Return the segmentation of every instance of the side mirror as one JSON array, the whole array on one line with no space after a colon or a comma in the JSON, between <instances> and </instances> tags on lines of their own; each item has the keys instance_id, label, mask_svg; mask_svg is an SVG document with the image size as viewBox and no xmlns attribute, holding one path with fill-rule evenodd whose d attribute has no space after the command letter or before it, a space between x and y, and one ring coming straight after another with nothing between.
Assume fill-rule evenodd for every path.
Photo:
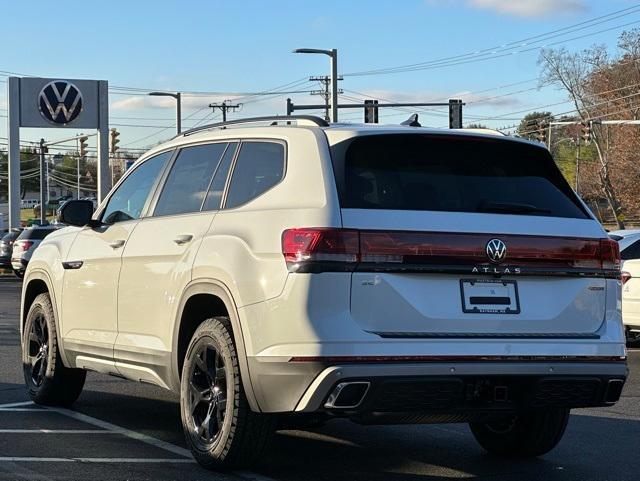
<instances>
[{"instance_id":1,"label":"side mirror","mask_svg":"<svg viewBox=\"0 0 640 481\"><path fill-rule=\"evenodd\" d=\"M90 223L94 210L93 202L90 200L69 200L62 205L59 209L57 218L58 222L69 225L82 227Z\"/></svg>"}]
</instances>

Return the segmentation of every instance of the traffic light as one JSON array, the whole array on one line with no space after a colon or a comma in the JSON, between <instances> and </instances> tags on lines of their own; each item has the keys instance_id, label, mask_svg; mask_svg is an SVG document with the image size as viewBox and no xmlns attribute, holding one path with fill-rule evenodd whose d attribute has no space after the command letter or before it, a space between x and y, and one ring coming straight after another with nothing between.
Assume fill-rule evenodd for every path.
<instances>
[{"instance_id":1,"label":"traffic light","mask_svg":"<svg viewBox=\"0 0 640 481\"><path fill-rule=\"evenodd\" d=\"M78 138L79 144L79 156L81 157L85 157L87 153L87 144L88 136L82 136Z\"/></svg>"},{"instance_id":2,"label":"traffic light","mask_svg":"<svg viewBox=\"0 0 640 481\"><path fill-rule=\"evenodd\" d=\"M364 108L364 123L378 123L378 100L364 100L365 107Z\"/></svg>"},{"instance_id":3,"label":"traffic light","mask_svg":"<svg viewBox=\"0 0 640 481\"><path fill-rule=\"evenodd\" d=\"M462 110L463 104L462 100L458 99L449 99L449 129L459 129L463 128Z\"/></svg>"},{"instance_id":4,"label":"traffic light","mask_svg":"<svg viewBox=\"0 0 640 481\"><path fill-rule=\"evenodd\" d=\"M116 154L114 153L120 148L116 145L120 142L118 138L120 134L114 127L110 131L110 150L112 154Z\"/></svg>"},{"instance_id":5,"label":"traffic light","mask_svg":"<svg viewBox=\"0 0 640 481\"><path fill-rule=\"evenodd\" d=\"M581 122L581 137L585 144L585 145L589 145L592 139L592 122L586 120Z\"/></svg>"}]
</instances>

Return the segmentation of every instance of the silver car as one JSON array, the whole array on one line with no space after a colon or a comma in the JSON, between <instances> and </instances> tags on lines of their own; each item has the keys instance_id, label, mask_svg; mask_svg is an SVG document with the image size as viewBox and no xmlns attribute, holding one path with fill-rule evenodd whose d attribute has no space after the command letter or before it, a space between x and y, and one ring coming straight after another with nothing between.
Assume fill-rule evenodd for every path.
<instances>
[{"instance_id":1,"label":"silver car","mask_svg":"<svg viewBox=\"0 0 640 481\"><path fill-rule=\"evenodd\" d=\"M17 277L22 278L33 253L37 247L47 235L55 231L58 227L50 226L33 226L22 231L13 244L13 249L11 255L11 265L13 270Z\"/></svg>"}]
</instances>

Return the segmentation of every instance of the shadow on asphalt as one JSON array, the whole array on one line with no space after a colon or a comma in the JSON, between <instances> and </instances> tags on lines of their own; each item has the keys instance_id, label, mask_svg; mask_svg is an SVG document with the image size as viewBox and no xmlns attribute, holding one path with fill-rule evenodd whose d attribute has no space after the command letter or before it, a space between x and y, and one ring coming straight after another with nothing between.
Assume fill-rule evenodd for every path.
<instances>
[{"instance_id":1,"label":"shadow on asphalt","mask_svg":"<svg viewBox=\"0 0 640 481\"><path fill-rule=\"evenodd\" d=\"M555 450L543 457L531 460L507 460L487 455L476 443L466 425L380 426L363 427L344 421L335 421L313 432L281 431L276 434L263 462L256 470L277 479L297 479L293 473L308 472L323 473L317 479L382 479L386 480L439 479L443 477L496 476L500 479L591 480L613 479L620 480L638 480L638 471L627 462L636 453L640 434L640 423L636 421L578 415L573 415L565 438Z\"/></svg>"},{"instance_id":2,"label":"shadow on asphalt","mask_svg":"<svg viewBox=\"0 0 640 481\"><path fill-rule=\"evenodd\" d=\"M531 460L505 460L486 455L475 442L466 425L372 426L362 426L343 420L336 420L310 431L285 430L275 434L263 458L253 470L280 481L293 480L423 480L465 477L494 477L501 480L600 480L605 479L638 480L637 470L629 460L637 456L640 422L618 418L598 417L579 413L572 416L565 438L555 450L542 458ZM177 397L161 389L102 378L98 381L104 390L97 390L95 383L83 393L73 409L105 421L168 441L180 446L184 445ZM0 382L0 393L14 391L24 397L24 385ZM139 387L125 394L105 390Z\"/></svg>"}]
</instances>

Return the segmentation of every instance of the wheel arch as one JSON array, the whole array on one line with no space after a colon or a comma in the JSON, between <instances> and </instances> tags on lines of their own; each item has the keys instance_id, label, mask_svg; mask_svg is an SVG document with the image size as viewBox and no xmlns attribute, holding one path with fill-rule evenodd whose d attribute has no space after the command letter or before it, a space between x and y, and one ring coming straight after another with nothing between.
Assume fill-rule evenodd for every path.
<instances>
[{"instance_id":1,"label":"wheel arch","mask_svg":"<svg viewBox=\"0 0 640 481\"><path fill-rule=\"evenodd\" d=\"M171 384L174 391L179 391L181 370L186 350L185 342L186 333L193 332L204 320L217 315L227 315L230 320L237 352L241 376L246 396L252 410L256 412L260 411L251 381L246 352L245 342L237 309L232 294L224 284L218 281L200 279L191 282L184 290L179 302L173 330L172 349L172 364L171 368L172 374ZM197 316L194 323L185 318L191 308L199 306L224 308L224 314L217 310L207 311L201 316ZM188 336L186 340L187 345L192 336Z\"/></svg>"},{"instance_id":2,"label":"wheel arch","mask_svg":"<svg viewBox=\"0 0 640 481\"><path fill-rule=\"evenodd\" d=\"M63 344L62 339L62 332L58 310L58 305L55 292L51 279L46 271L39 269L30 269L28 275L24 278L21 298L20 319L20 334L22 339L25 322L30 307L34 299L39 295L46 292L50 297L54 315L54 322L56 326L57 340L60 354L64 365L69 366Z\"/></svg>"}]
</instances>

